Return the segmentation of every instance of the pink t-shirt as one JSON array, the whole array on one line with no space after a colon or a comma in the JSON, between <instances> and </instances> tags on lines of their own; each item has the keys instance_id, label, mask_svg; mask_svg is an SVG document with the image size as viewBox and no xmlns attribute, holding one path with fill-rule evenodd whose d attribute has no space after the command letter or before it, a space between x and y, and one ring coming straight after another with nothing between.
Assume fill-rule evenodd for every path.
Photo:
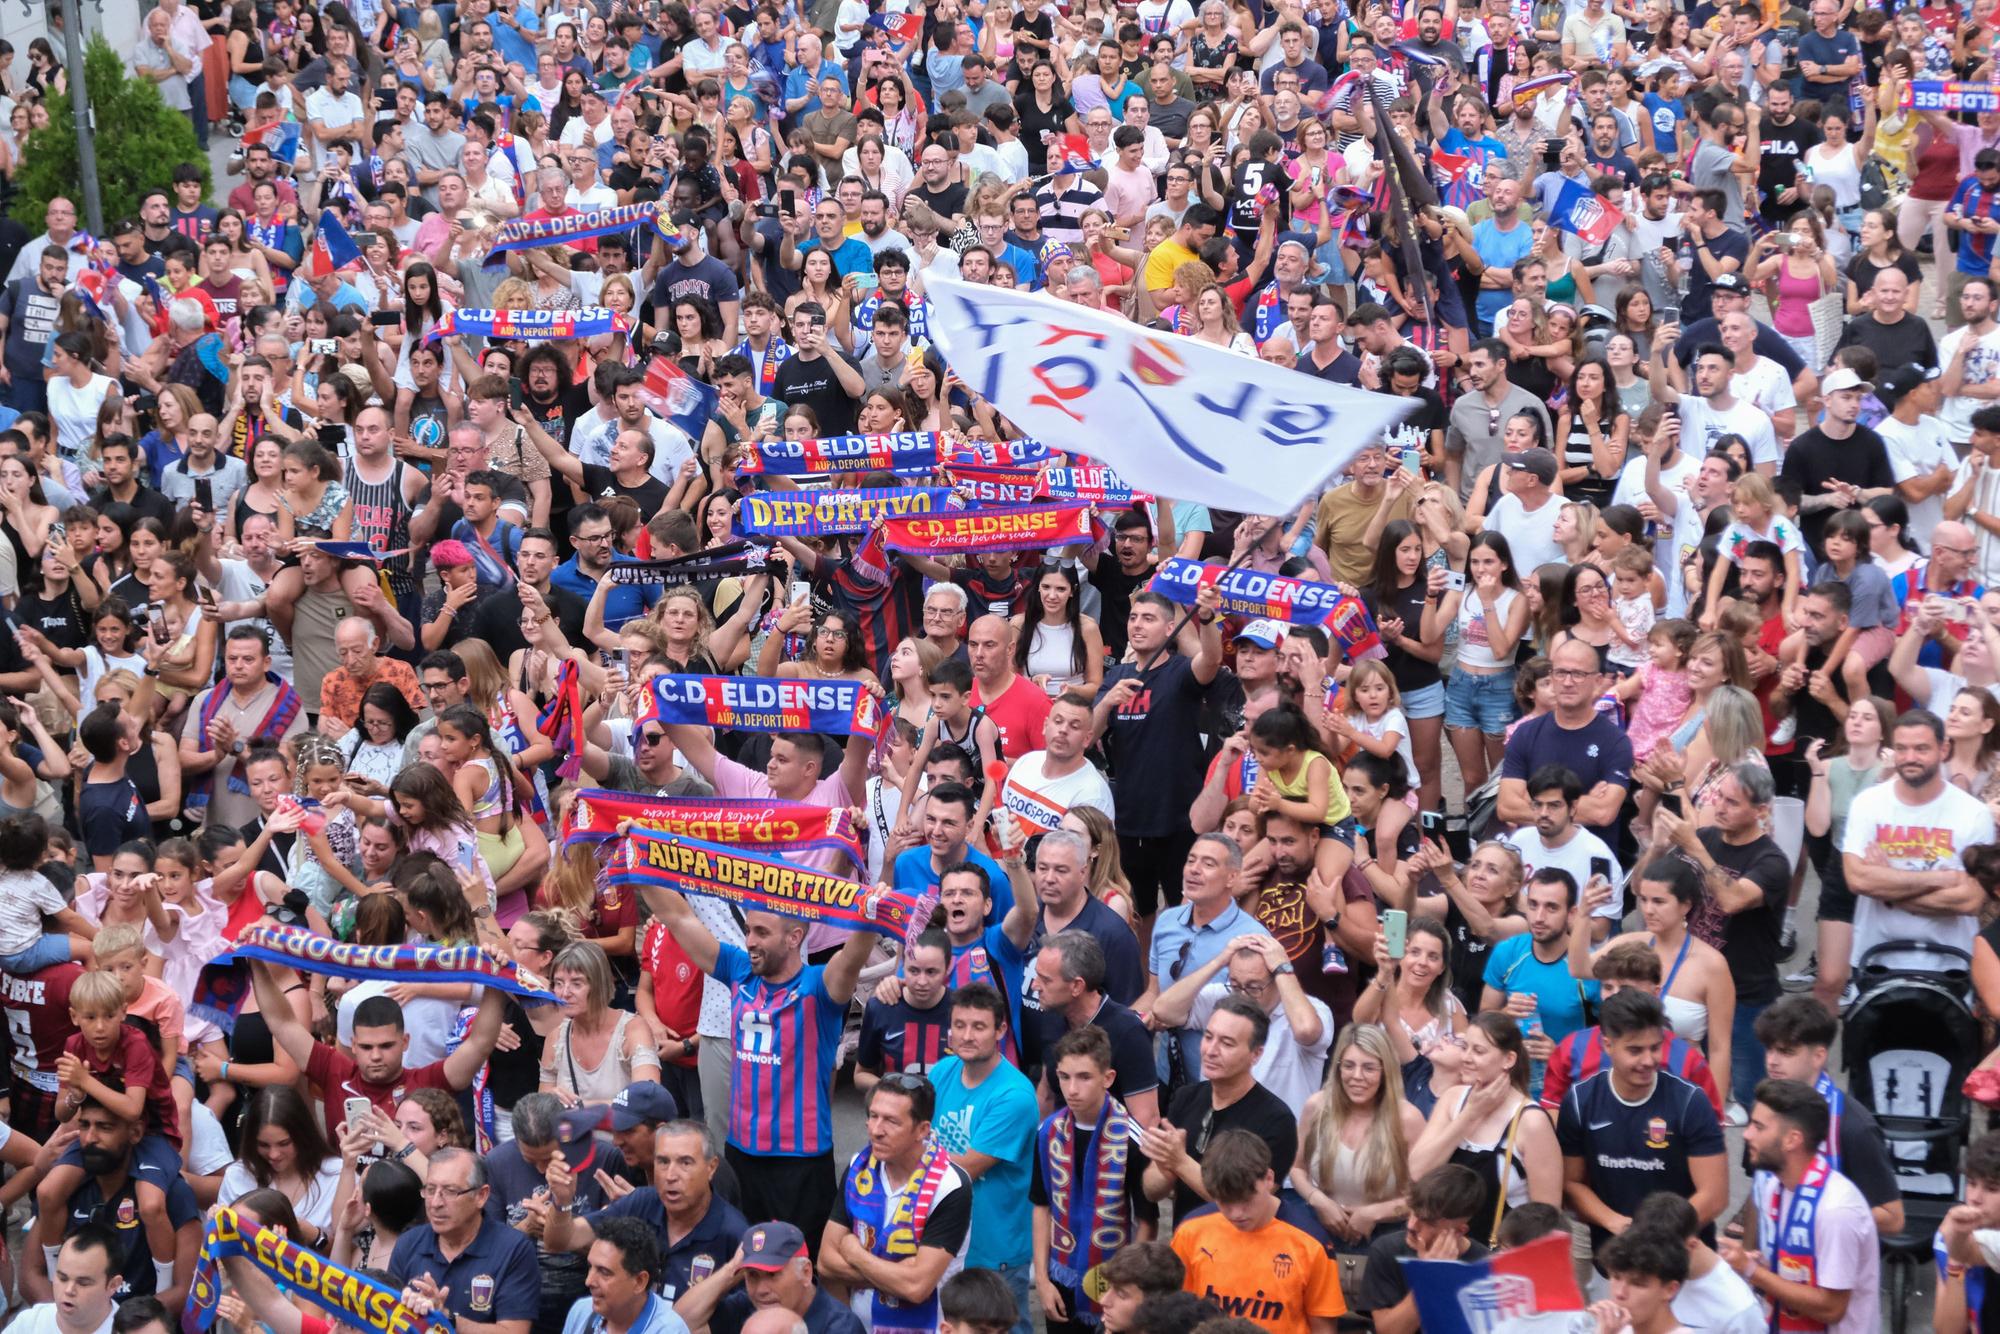
<instances>
[{"instance_id":1,"label":"pink t-shirt","mask_svg":"<svg viewBox=\"0 0 2000 1334\"><path fill-rule=\"evenodd\" d=\"M1145 210L1154 203L1157 197L1153 175L1142 167L1136 171L1128 173L1114 166L1108 170L1104 193L1106 209L1115 220L1135 216L1143 217Z\"/></svg>"}]
</instances>

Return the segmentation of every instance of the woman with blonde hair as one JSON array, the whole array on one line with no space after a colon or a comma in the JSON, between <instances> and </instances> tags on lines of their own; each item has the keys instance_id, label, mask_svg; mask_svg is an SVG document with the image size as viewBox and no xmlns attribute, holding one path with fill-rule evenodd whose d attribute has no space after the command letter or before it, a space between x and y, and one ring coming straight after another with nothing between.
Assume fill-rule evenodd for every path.
<instances>
[{"instance_id":1,"label":"woman with blonde hair","mask_svg":"<svg viewBox=\"0 0 2000 1334\"><path fill-rule=\"evenodd\" d=\"M575 939L589 940L602 948L613 963L614 971L622 971L621 959L628 963L635 958L638 920L636 894L609 885L599 866L597 845L581 841L558 853L535 896L536 909L544 913L560 913ZM566 792L558 803L559 822L567 819L573 793Z\"/></svg>"},{"instance_id":2,"label":"woman with blonde hair","mask_svg":"<svg viewBox=\"0 0 2000 1334\"><path fill-rule=\"evenodd\" d=\"M1129 881L1123 870L1118 840L1112 818L1094 806L1072 806L1062 818L1060 827L1088 838L1092 849L1088 877L1090 894L1102 901L1128 923L1132 920L1132 893Z\"/></svg>"},{"instance_id":3,"label":"woman with blonde hair","mask_svg":"<svg viewBox=\"0 0 2000 1334\"><path fill-rule=\"evenodd\" d=\"M1687 797L1696 827L1712 825L1720 780L1737 765L1746 762L1769 768L1764 752L1766 741L1761 704L1750 690L1732 684L1716 688L1709 696L1702 725L1683 752L1672 757L1680 761Z\"/></svg>"},{"instance_id":4,"label":"woman with blonde hair","mask_svg":"<svg viewBox=\"0 0 2000 1334\"><path fill-rule=\"evenodd\" d=\"M1161 326L1172 331L1190 335L1194 332L1196 303L1201 293L1217 285L1217 276L1210 266L1199 260L1190 260L1177 265L1173 271L1172 280L1165 294L1169 301L1158 309L1158 320Z\"/></svg>"},{"instance_id":5,"label":"woman with blonde hair","mask_svg":"<svg viewBox=\"0 0 2000 1334\"><path fill-rule=\"evenodd\" d=\"M661 1063L650 1028L633 1011L612 1008L615 983L607 954L597 943L581 939L562 948L551 965L551 989L558 998L560 1018L547 1037L540 1069L540 1091L554 1093L567 1107L608 1105L631 1083L661 1079Z\"/></svg>"},{"instance_id":6,"label":"woman with blonde hair","mask_svg":"<svg viewBox=\"0 0 2000 1334\"><path fill-rule=\"evenodd\" d=\"M1343 1283L1359 1279L1363 1253L1371 1237L1407 1213L1405 1197L1410 1185L1409 1150L1423 1131L1424 1116L1404 1098L1400 1067L1388 1032L1381 1025L1356 1021L1343 1027L1334 1045L1324 1086L1308 1098L1299 1125L1297 1157L1289 1181L1327 1229L1340 1253Z\"/></svg>"}]
</instances>

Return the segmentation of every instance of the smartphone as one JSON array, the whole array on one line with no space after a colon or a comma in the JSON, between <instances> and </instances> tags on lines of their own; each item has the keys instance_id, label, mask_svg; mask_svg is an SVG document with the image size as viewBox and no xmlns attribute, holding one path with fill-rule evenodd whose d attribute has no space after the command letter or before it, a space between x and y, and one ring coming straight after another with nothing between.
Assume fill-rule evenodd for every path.
<instances>
[{"instance_id":1,"label":"smartphone","mask_svg":"<svg viewBox=\"0 0 2000 1334\"><path fill-rule=\"evenodd\" d=\"M788 187L780 189L780 204L782 212L787 215L796 216L798 211L798 197L796 189Z\"/></svg>"},{"instance_id":2,"label":"smartphone","mask_svg":"<svg viewBox=\"0 0 2000 1334\"><path fill-rule=\"evenodd\" d=\"M1589 859L1589 875L1593 878L1602 878L1609 882L1612 869L1612 864L1610 858L1594 857Z\"/></svg>"},{"instance_id":3,"label":"smartphone","mask_svg":"<svg viewBox=\"0 0 2000 1334\"><path fill-rule=\"evenodd\" d=\"M1389 957L1393 960L1400 960L1405 955L1407 936L1407 914L1404 910L1386 909L1380 915L1382 931Z\"/></svg>"},{"instance_id":4,"label":"smartphone","mask_svg":"<svg viewBox=\"0 0 2000 1334\"><path fill-rule=\"evenodd\" d=\"M1445 829L1446 817L1441 811L1420 811L1420 828L1425 836L1441 835Z\"/></svg>"},{"instance_id":5,"label":"smartphone","mask_svg":"<svg viewBox=\"0 0 2000 1334\"><path fill-rule=\"evenodd\" d=\"M163 644L168 642L168 632L163 609L155 605L148 613L148 633L155 642Z\"/></svg>"},{"instance_id":6,"label":"smartphone","mask_svg":"<svg viewBox=\"0 0 2000 1334\"><path fill-rule=\"evenodd\" d=\"M337 341L333 339L315 339L309 341L308 350L315 355L333 355L337 353L338 349Z\"/></svg>"},{"instance_id":7,"label":"smartphone","mask_svg":"<svg viewBox=\"0 0 2000 1334\"><path fill-rule=\"evenodd\" d=\"M1680 306L1666 305L1660 308L1662 325L1680 325L1682 317L1682 312Z\"/></svg>"},{"instance_id":8,"label":"smartphone","mask_svg":"<svg viewBox=\"0 0 2000 1334\"><path fill-rule=\"evenodd\" d=\"M511 412L519 412L524 405L522 386L518 379L510 379L509 386L509 404Z\"/></svg>"},{"instance_id":9,"label":"smartphone","mask_svg":"<svg viewBox=\"0 0 2000 1334\"><path fill-rule=\"evenodd\" d=\"M344 1100L343 1109L346 1124L352 1126L368 1113L373 1104L367 1097L350 1097Z\"/></svg>"},{"instance_id":10,"label":"smartphone","mask_svg":"<svg viewBox=\"0 0 2000 1334\"><path fill-rule=\"evenodd\" d=\"M195 479L194 487L196 503L204 510L212 512L214 508L213 485L212 480L208 478Z\"/></svg>"},{"instance_id":11,"label":"smartphone","mask_svg":"<svg viewBox=\"0 0 2000 1334\"><path fill-rule=\"evenodd\" d=\"M1403 469L1413 477L1422 476L1422 455L1419 449L1412 447L1407 447L1401 451L1401 461Z\"/></svg>"},{"instance_id":12,"label":"smartphone","mask_svg":"<svg viewBox=\"0 0 2000 1334\"><path fill-rule=\"evenodd\" d=\"M327 423L319 426L316 431L316 440L324 447L337 453L346 440L345 427L339 423Z\"/></svg>"},{"instance_id":13,"label":"smartphone","mask_svg":"<svg viewBox=\"0 0 2000 1334\"><path fill-rule=\"evenodd\" d=\"M1665 793L1660 796L1659 801L1661 808L1667 810L1678 817L1685 818L1685 806L1682 796L1677 793Z\"/></svg>"},{"instance_id":14,"label":"smartphone","mask_svg":"<svg viewBox=\"0 0 2000 1334\"><path fill-rule=\"evenodd\" d=\"M402 321L402 312L398 310L381 310L370 313L369 322L374 327L382 328L399 326Z\"/></svg>"},{"instance_id":15,"label":"smartphone","mask_svg":"<svg viewBox=\"0 0 2000 1334\"><path fill-rule=\"evenodd\" d=\"M776 219L780 213L777 205L769 203L761 203L756 206L757 216L764 219Z\"/></svg>"},{"instance_id":16,"label":"smartphone","mask_svg":"<svg viewBox=\"0 0 2000 1334\"><path fill-rule=\"evenodd\" d=\"M790 586L788 604L796 604L802 601L810 602L811 590L811 585L809 581L803 580L793 580Z\"/></svg>"},{"instance_id":17,"label":"smartphone","mask_svg":"<svg viewBox=\"0 0 2000 1334\"><path fill-rule=\"evenodd\" d=\"M621 647L618 651L621 665L625 678L628 683L634 680L630 648Z\"/></svg>"},{"instance_id":18,"label":"smartphone","mask_svg":"<svg viewBox=\"0 0 2000 1334\"><path fill-rule=\"evenodd\" d=\"M1462 591L1466 585L1466 576L1461 572L1448 569L1445 574L1445 591Z\"/></svg>"},{"instance_id":19,"label":"smartphone","mask_svg":"<svg viewBox=\"0 0 2000 1334\"><path fill-rule=\"evenodd\" d=\"M48 541L53 543L65 541L67 537L67 531L66 524L59 522L51 524Z\"/></svg>"}]
</instances>

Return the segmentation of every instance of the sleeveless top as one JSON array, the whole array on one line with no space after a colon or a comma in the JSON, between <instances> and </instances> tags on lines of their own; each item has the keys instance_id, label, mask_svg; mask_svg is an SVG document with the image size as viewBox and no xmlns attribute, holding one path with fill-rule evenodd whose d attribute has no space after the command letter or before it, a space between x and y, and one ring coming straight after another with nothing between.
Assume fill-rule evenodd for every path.
<instances>
[{"instance_id":1,"label":"sleeveless top","mask_svg":"<svg viewBox=\"0 0 2000 1334\"><path fill-rule=\"evenodd\" d=\"M1519 1149L1516 1123L1531 1111L1533 1101L1524 1096L1497 1139L1483 1144L1461 1141L1454 1149L1448 1161L1471 1169L1480 1177L1483 1189L1479 1208L1472 1214L1470 1236L1490 1246L1495 1244L1498 1225L1506 1210L1529 1202L1526 1166ZM1460 1088L1456 1110L1463 1109L1472 1089L1469 1085Z\"/></svg>"},{"instance_id":2,"label":"sleeveless top","mask_svg":"<svg viewBox=\"0 0 2000 1334\"><path fill-rule=\"evenodd\" d=\"M1566 469L1575 467L1594 468L1594 459L1589 434L1580 412L1572 410L1569 433L1563 444L1562 466ZM1617 479L1601 477L1593 471L1577 481L1565 483L1565 499L1587 501L1600 507L1609 504Z\"/></svg>"},{"instance_id":3,"label":"sleeveless top","mask_svg":"<svg viewBox=\"0 0 2000 1334\"><path fill-rule=\"evenodd\" d=\"M471 817L475 822L505 814L505 804L502 798L502 779L495 764L489 759L476 758L467 762L467 767L477 767L487 772L489 780L483 792L471 811Z\"/></svg>"},{"instance_id":4,"label":"sleeveless top","mask_svg":"<svg viewBox=\"0 0 2000 1334\"><path fill-rule=\"evenodd\" d=\"M1836 209L1844 209L1858 206L1860 202L1860 169L1851 145L1829 154L1824 152L1824 145L1817 145L1805 153L1805 162L1810 171L1810 179L1814 185L1826 185L1833 191Z\"/></svg>"},{"instance_id":5,"label":"sleeveless top","mask_svg":"<svg viewBox=\"0 0 2000 1334\"><path fill-rule=\"evenodd\" d=\"M246 45L243 57L244 63L260 67L249 72L234 76L242 78L254 89L261 89L266 81L266 75L261 67L264 61L264 49L258 33L254 29L246 31Z\"/></svg>"},{"instance_id":6,"label":"sleeveless top","mask_svg":"<svg viewBox=\"0 0 2000 1334\"><path fill-rule=\"evenodd\" d=\"M1026 674L1031 677L1045 675L1059 683L1068 683L1080 677L1073 667L1073 652L1076 630L1067 624L1043 622L1035 627L1026 664Z\"/></svg>"},{"instance_id":7,"label":"sleeveless top","mask_svg":"<svg viewBox=\"0 0 2000 1334\"><path fill-rule=\"evenodd\" d=\"M395 460L387 480L379 483L369 483L359 475L355 461L350 459L346 465L345 488L354 505L353 536L378 552L402 551L411 546L409 527L411 508L403 496L404 462ZM411 572L411 558L407 557L385 562L392 589L399 600L416 595L420 586Z\"/></svg>"},{"instance_id":8,"label":"sleeveless top","mask_svg":"<svg viewBox=\"0 0 2000 1334\"><path fill-rule=\"evenodd\" d=\"M572 1020L564 1019L556 1035L551 1066L557 1084L569 1086L584 1103L607 1104L632 1082L630 1065L624 1054L624 1037L628 1025L637 1018L636 1012L620 1010L604 1054L597 1066L587 1066L576 1060L571 1046Z\"/></svg>"}]
</instances>

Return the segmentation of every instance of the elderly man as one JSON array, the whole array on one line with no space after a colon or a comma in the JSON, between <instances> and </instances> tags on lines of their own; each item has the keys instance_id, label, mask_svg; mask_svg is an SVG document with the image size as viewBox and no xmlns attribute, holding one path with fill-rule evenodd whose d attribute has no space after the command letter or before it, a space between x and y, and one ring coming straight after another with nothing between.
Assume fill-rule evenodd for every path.
<instances>
[{"instance_id":1,"label":"elderly man","mask_svg":"<svg viewBox=\"0 0 2000 1334\"><path fill-rule=\"evenodd\" d=\"M1389 475L1402 469L1373 444L1356 454L1347 467L1348 481L1322 495L1315 518L1316 540L1325 553L1334 578L1346 583L1367 583L1377 555L1367 536L1371 528L1379 532L1382 522L1409 519L1415 490L1401 484L1390 488Z\"/></svg>"},{"instance_id":2,"label":"elderly man","mask_svg":"<svg viewBox=\"0 0 2000 1334\"><path fill-rule=\"evenodd\" d=\"M654 1276L662 1295L674 1301L698 1279L714 1272L734 1254L747 1227L741 1214L711 1188L722 1159L706 1126L698 1121L676 1120L662 1124L654 1134L653 1186L624 1195L605 1208L573 1218L580 1182L565 1160L552 1161L548 1170L549 1195L543 1243L552 1253L594 1250L594 1242L622 1219L638 1223L666 1241L662 1262Z\"/></svg>"},{"instance_id":3,"label":"elderly man","mask_svg":"<svg viewBox=\"0 0 2000 1334\"><path fill-rule=\"evenodd\" d=\"M789 1222L774 1221L750 1227L736 1256L688 1290L675 1304L675 1311L692 1329L710 1334L744 1334L746 1323L760 1313L790 1315L811 1334L861 1334L864 1328L852 1311L816 1283L813 1263L802 1233Z\"/></svg>"},{"instance_id":4,"label":"elderly man","mask_svg":"<svg viewBox=\"0 0 2000 1334\"><path fill-rule=\"evenodd\" d=\"M445 1148L432 1152L423 1191L425 1221L400 1235L387 1267L391 1283L402 1289L403 1302L419 1312L448 1311L456 1328L468 1334L528 1334L539 1309L540 1275L535 1242L524 1233L493 1220L484 1211L490 1191L485 1161L467 1149Z\"/></svg>"},{"instance_id":5,"label":"elderly man","mask_svg":"<svg viewBox=\"0 0 2000 1334\"><path fill-rule=\"evenodd\" d=\"M1781 995L1779 938L1791 882L1791 861L1765 830L1774 793L1771 774L1764 764L1741 763L1733 766L1712 788L1708 826L1697 830L1690 821L1664 808L1655 817L1655 839L1678 847L1702 875L1706 892L1726 914L1723 947L1737 995L1731 1042L1728 1123L1743 1126L1758 1082L1765 1076L1765 1053L1755 1033L1756 1018ZM1892 900L1908 897L1909 871L1869 866L1857 877L1854 867L1865 859L1857 855L1846 857L1849 884L1860 894L1894 881ZM1854 848L1857 829L1864 829L1871 845L1879 832L1865 809L1861 825L1850 825L1846 847ZM1968 801L1984 825L1976 841L1992 841L1994 821L1981 803ZM1963 876L1948 875L1939 903L1962 899ZM1915 730L1898 725L1897 738L1915 738Z\"/></svg>"},{"instance_id":6,"label":"elderly man","mask_svg":"<svg viewBox=\"0 0 2000 1334\"><path fill-rule=\"evenodd\" d=\"M18 253L5 279L9 284L34 276L42 254L50 245L62 249L69 257L66 281L73 281L89 262L89 256L80 245L82 237L78 230L78 217L74 203L66 197L58 196L50 199L45 211L45 232L29 240Z\"/></svg>"},{"instance_id":7,"label":"elderly man","mask_svg":"<svg viewBox=\"0 0 2000 1334\"><path fill-rule=\"evenodd\" d=\"M409 703L413 711L422 711L424 700L413 670L406 661L384 657L378 652L379 638L375 624L364 617L347 617L335 629L334 646L340 669L323 678L320 693L320 730L329 737L340 736L359 722L362 700L369 687L383 680L395 686Z\"/></svg>"},{"instance_id":8,"label":"elderly man","mask_svg":"<svg viewBox=\"0 0 2000 1334\"><path fill-rule=\"evenodd\" d=\"M1245 935L1269 936L1263 925L1235 902L1232 892L1242 865L1241 850L1220 832L1198 835L1187 853L1181 877L1181 903L1163 910L1154 925L1149 948L1147 990L1133 1006L1139 1013L1153 1013L1156 998L1218 955L1227 953L1232 942ZM1200 1061L1202 1028L1189 1022L1177 1027L1181 1069L1192 1072ZM1170 1048L1170 1063L1176 1058Z\"/></svg>"}]
</instances>

